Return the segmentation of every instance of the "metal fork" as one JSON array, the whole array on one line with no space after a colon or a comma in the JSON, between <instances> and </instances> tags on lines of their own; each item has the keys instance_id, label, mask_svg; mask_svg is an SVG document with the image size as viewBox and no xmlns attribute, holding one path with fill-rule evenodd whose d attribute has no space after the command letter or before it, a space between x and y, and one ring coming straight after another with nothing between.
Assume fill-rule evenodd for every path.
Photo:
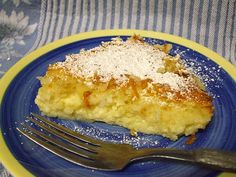
<instances>
[{"instance_id":1,"label":"metal fork","mask_svg":"<svg viewBox=\"0 0 236 177\"><path fill-rule=\"evenodd\" d=\"M20 127L17 127L17 130L34 142L55 154L73 163L86 167L99 170L112 171L121 170L130 163L137 160L150 159L169 159L186 162L190 162L194 164L199 164L203 166L217 170L232 172L236 172L236 152L228 152L209 149L186 150L163 148L152 148L136 149L127 144L117 144L100 141L78 133L55 123L39 115L32 113L32 116L28 117L29 120L45 131L40 131L26 123L22 123Z\"/></svg>"}]
</instances>

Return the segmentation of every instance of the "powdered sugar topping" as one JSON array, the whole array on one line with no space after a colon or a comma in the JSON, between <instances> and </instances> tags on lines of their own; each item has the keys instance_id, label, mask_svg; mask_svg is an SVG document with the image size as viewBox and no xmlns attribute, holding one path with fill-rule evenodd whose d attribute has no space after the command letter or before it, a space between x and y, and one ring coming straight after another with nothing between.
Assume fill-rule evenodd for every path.
<instances>
[{"instance_id":1,"label":"powdered sugar topping","mask_svg":"<svg viewBox=\"0 0 236 177\"><path fill-rule=\"evenodd\" d=\"M142 80L147 79L151 79L153 83L163 84L167 84L173 89L178 90L186 86L187 79L175 73L171 72L157 72L161 69L165 67L164 58L169 55L153 46L139 41L134 41L130 40L124 41L119 38L113 38L113 40L109 42L104 42L99 46L94 48L87 51L83 50L78 54L74 54L66 56L66 61L57 63L57 66L66 68L69 72L76 76L87 78L91 78L95 75L100 76L101 81L106 82L113 78L115 79L117 83L125 83L128 79L127 75L132 76L138 77Z\"/></svg>"}]
</instances>

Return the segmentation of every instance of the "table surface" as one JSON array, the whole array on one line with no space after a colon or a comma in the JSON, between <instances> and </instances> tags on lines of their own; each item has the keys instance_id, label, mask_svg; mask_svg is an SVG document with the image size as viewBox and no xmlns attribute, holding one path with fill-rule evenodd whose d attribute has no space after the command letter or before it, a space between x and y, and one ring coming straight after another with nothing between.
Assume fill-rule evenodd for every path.
<instances>
[{"instance_id":1,"label":"table surface","mask_svg":"<svg viewBox=\"0 0 236 177\"><path fill-rule=\"evenodd\" d=\"M236 66L236 19L235 15L236 9L236 0L216 0L212 1L206 0L199 1L189 0L172 0L168 1L162 0L72 0L35 0L0 0L0 79L6 71L25 55L48 43L64 37L83 32L104 29L138 29L156 31L172 34L186 38L201 44L211 49L219 54ZM9 173L0 163L0 177L10 177Z\"/></svg>"}]
</instances>

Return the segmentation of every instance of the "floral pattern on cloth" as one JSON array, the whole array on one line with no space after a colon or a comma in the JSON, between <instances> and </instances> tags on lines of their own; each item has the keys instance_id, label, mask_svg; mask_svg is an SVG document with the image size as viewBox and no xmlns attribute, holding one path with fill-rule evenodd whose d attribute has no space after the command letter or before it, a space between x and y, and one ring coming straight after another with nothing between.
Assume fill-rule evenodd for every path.
<instances>
[{"instance_id":1,"label":"floral pattern on cloth","mask_svg":"<svg viewBox=\"0 0 236 177\"><path fill-rule=\"evenodd\" d=\"M8 16L4 10L1 10L0 13L0 60L8 60L12 57L21 57L22 55L20 52L15 49L15 45L25 45L24 38L25 36L30 35L36 30L37 24L30 24L29 26L29 17L24 15L24 12L15 13L17 12L12 10L11 15Z\"/></svg>"},{"instance_id":2,"label":"floral pattern on cloth","mask_svg":"<svg viewBox=\"0 0 236 177\"><path fill-rule=\"evenodd\" d=\"M18 7L20 3L32 4L31 3L29 0L12 0L14 5L17 7ZM3 4L7 2L7 0L3 0ZM9 1L10 0L8 0L8 1Z\"/></svg>"},{"instance_id":3,"label":"floral pattern on cloth","mask_svg":"<svg viewBox=\"0 0 236 177\"><path fill-rule=\"evenodd\" d=\"M4 168L3 167L0 163L0 177L10 177L10 173Z\"/></svg>"}]
</instances>

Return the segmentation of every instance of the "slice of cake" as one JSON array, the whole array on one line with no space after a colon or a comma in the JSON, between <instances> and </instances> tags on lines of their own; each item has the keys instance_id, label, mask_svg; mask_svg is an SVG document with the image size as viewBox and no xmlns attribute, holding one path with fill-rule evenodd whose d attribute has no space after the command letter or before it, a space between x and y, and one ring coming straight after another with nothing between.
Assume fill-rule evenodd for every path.
<instances>
[{"instance_id":1,"label":"slice of cake","mask_svg":"<svg viewBox=\"0 0 236 177\"><path fill-rule=\"evenodd\" d=\"M35 102L43 113L49 116L67 119L90 121L102 121L111 124L119 125L127 128L134 132L141 132L151 134L157 134L175 140L181 135L190 135L195 133L200 129L204 129L211 119L213 112L212 98L206 92L203 85L198 78L184 67L179 56L172 57L166 53L167 46L162 47L148 44L139 37L135 35L124 42L121 38L114 38L109 42L104 42L99 46L89 50L81 50L79 54L73 54L66 56L65 62L59 62L49 66L48 70L45 75L39 79L42 86L39 90Z\"/></svg>"}]
</instances>

